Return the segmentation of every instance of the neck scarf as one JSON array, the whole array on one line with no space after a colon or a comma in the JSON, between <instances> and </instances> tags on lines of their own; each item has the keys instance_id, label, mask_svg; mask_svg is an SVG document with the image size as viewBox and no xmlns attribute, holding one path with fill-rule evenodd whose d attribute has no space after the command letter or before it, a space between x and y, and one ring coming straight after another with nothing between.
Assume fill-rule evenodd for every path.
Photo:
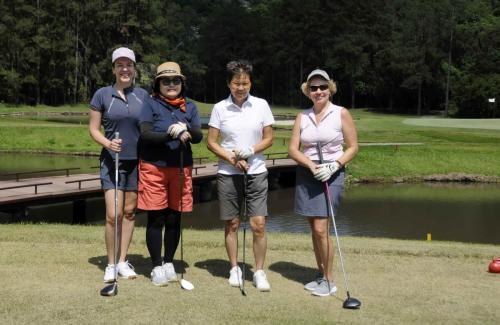
<instances>
[{"instance_id":1,"label":"neck scarf","mask_svg":"<svg viewBox=\"0 0 500 325\"><path fill-rule=\"evenodd\" d=\"M159 98L161 99L168 104L175 107L179 107L181 111L182 112L186 113L186 101L184 97L179 97L174 99L170 99L166 97L161 94L159 94Z\"/></svg>"}]
</instances>

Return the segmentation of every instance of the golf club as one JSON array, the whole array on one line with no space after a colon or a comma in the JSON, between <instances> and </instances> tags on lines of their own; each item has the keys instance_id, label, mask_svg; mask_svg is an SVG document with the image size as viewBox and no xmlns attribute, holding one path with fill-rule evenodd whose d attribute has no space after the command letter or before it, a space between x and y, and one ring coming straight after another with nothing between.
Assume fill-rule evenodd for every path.
<instances>
[{"instance_id":1,"label":"golf club","mask_svg":"<svg viewBox=\"0 0 500 325\"><path fill-rule=\"evenodd\" d=\"M179 179L180 201L180 235L181 257L181 261L182 267L184 267L183 248L183 236L182 223L183 201L183 197L184 179L185 181L184 174L184 143L180 142L180 156ZM181 278L180 282L181 288L190 291L194 289L194 285L190 282L184 279L184 270L181 274Z\"/></svg>"},{"instance_id":2,"label":"golf club","mask_svg":"<svg viewBox=\"0 0 500 325\"><path fill-rule=\"evenodd\" d=\"M327 181L323 182L324 190L327 202L329 215L331 216L332 221L334 228L335 236L337 244L337 247L341 263L342 270L346 288L347 295L347 299L343 302L343 308L350 309L359 309L362 303L358 299L351 297L349 292L347 276L345 271L343 259L340 246L334 214L330 194L329 186ZM320 163L323 163L323 158L322 153L321 144L319 141L317 144L317 149L320 161Z\"/></svg>"},{"instance_id":3,"label":"golf club","mask_svg":"<svg viewBox=\"0 0 500 325\"><path fill-rule=\"evenodd\" d=\"M117 268L117 259L118 259L117 255L118 227L118 185L119 179L118 175L119 167L119 154L117 151L115 154L115 181L114 204L114 242L113 246L114 248L114 280L112 284L108 285L102 289L101 288L100 294L103 296L113 296L117 295L118 291L118 284L117 277L118 279ZM119 132L115 132L115 139L119 139Z\"/></svg>"},{"instance_id":4,"label":"golf club","mask_svg":"<svg viewBox=\"0 0 500 325\"><path fill-rule=\"evenodd\" d=\"M247 185L247 174L246 170L243 170L243 206L241 214L241 219L243 222L243 252L242 275L242 282L240 288L242 296L246 296L245 285L246 263L246 239L247 205L247 199L246 195Z\"/></svg>"}]
</instances>

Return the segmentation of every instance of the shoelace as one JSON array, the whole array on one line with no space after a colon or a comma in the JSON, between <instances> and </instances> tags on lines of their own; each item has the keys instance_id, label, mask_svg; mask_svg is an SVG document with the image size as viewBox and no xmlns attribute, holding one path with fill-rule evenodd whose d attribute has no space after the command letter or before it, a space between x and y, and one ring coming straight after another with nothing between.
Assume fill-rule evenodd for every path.
<instances>
[{"instance_id":1,"label":"shoelace","mask_svg":"<svg viewBox=\"0 0 500 325\"><path fill-rule=\"evenodd\" d=\"M134 269L133 265L128 262L128 260L124 262L126 266L127 267L132 270L134 270Z\"/></svg>"}]
</instances>

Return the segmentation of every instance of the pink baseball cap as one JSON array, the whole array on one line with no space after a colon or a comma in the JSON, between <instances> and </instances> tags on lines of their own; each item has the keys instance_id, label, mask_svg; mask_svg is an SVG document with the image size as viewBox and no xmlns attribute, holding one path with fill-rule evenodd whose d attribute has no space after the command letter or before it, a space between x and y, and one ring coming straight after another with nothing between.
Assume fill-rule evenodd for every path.
<instances>
[{"instance_id":1,"label":"pink baseball cap","mask_svg":"<svg viewBox=\"0 0 500 325\"><path fill-rule=\"evenodd\" d=\"M136 61L134 52L130 49L125 47L122 47L115 49L112 54L112 63L113 63L119 58L123 57L127 58L131 60L135 63Z\"/></svg>"}]
</instances>

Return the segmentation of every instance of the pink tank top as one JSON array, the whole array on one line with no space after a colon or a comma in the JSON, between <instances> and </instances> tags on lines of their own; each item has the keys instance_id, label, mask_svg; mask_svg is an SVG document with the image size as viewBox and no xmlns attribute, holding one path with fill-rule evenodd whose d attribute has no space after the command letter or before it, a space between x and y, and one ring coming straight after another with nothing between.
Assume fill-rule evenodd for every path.
<instances>
[{"instance_id":1,"label":"pink tank top","mask_svg":"<svg viewBox=\"0 0 500 325\"><path fill-rule=\"evenodd\" d=\"M300 135L300 139L302 146L303 153L310 159L314 161L319 161L319 157L317 151L317 143L320 142L322 146L322 152L324 161L331 162L336 160L342 156L343 152L343 138L341 116L342 107L330 103L321 121L316 125L313 108L308 109L301 113Z\"/></svg>"}]
</instances>

